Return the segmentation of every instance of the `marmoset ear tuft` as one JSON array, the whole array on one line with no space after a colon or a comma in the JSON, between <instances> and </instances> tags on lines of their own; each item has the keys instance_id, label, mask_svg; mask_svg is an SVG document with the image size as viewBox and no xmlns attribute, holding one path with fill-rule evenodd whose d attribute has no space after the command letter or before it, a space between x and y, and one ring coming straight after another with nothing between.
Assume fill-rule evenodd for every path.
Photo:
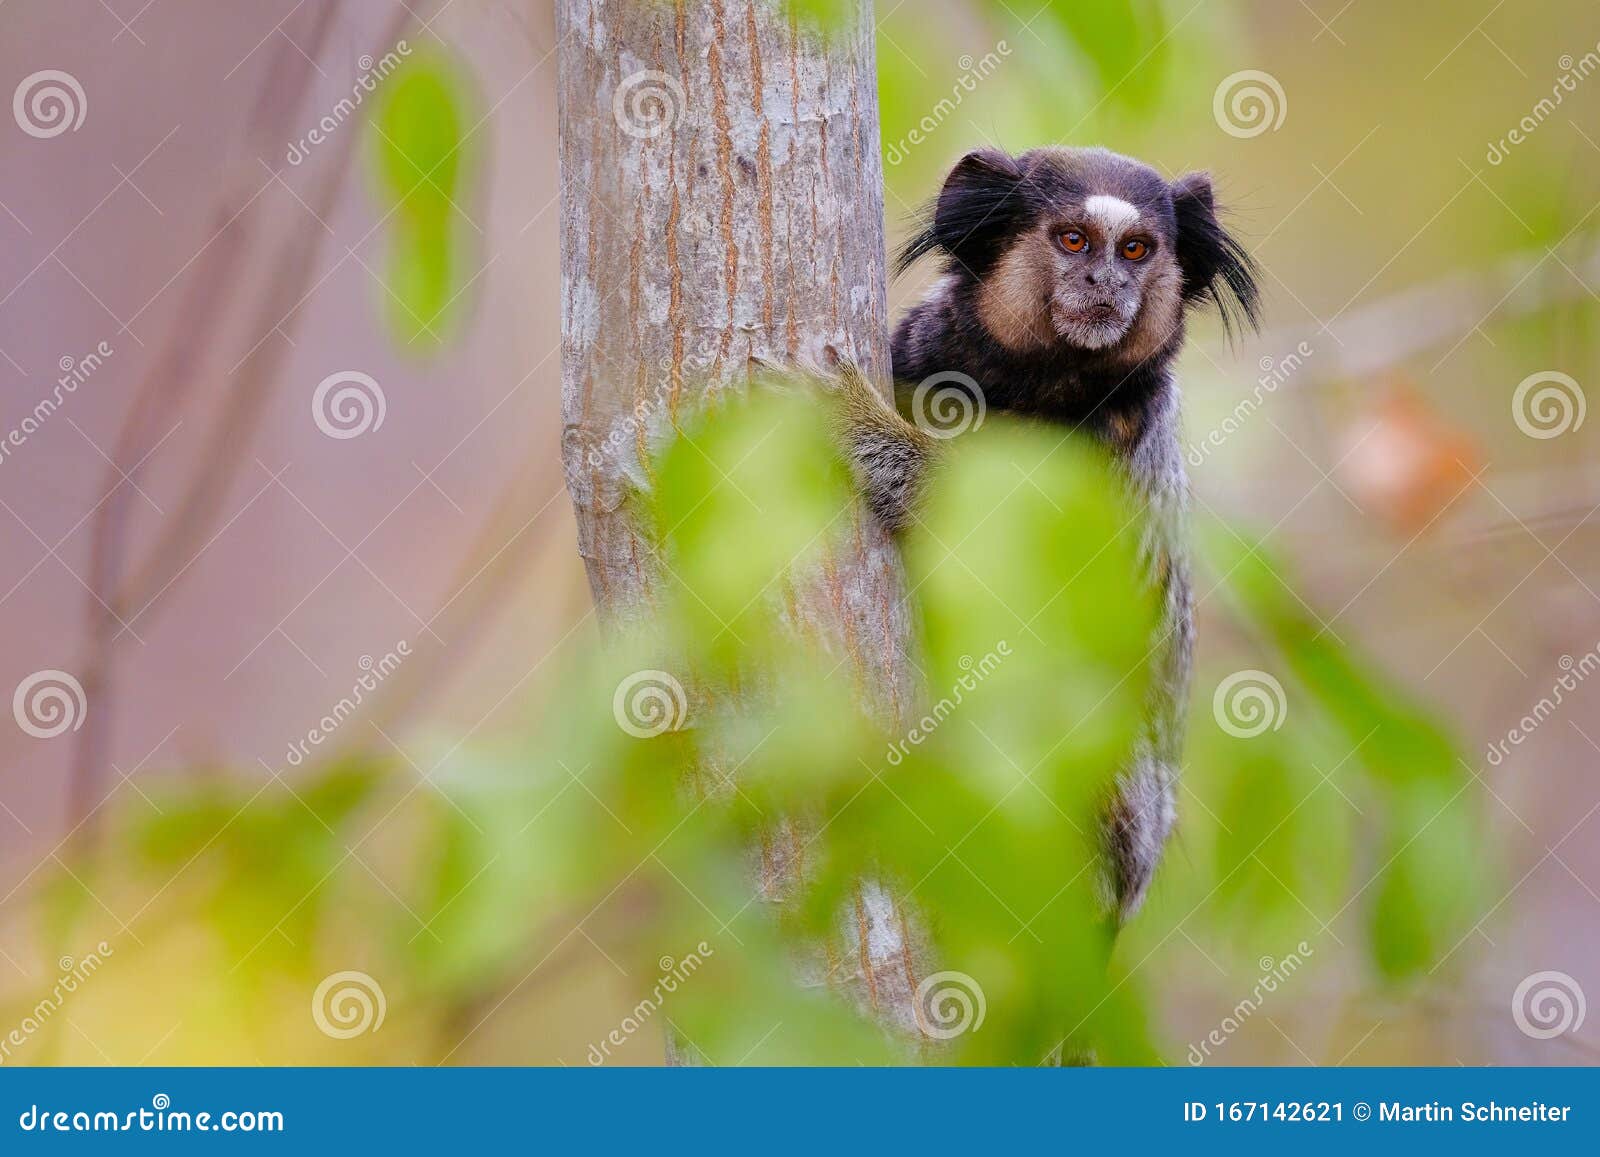
<instances>
[{"instance_id":1,"label":"marmoset ear tuft","mask_svg":"<svg viewBox=\"0 0 1600 1157\"><path fill-rule=\"evenodd\" d=\"M1236 325L1259 329L1260 296L1256 264L1242 244L1222 227L1217 216L1211 179L1208 173L1191 173L1176 180L1171 187L1177 224L1177 258L1183 277L1184 302L1209 301L1217 307L1227 333L1231 336Z\"/></svg>"},{"instance_id":2,"label":"marmoset ear tuft","mask_svg":"<svg viewBox=\"0 0 1600 1157\"><path fill-rule=\"evenodd\" d=\"M920 257L940 249L979 276L998 255L1003 237L1014 229L1023 207L1021 192L1023 173L1016 160L998 149L987 148L970 152L957 163L946 179L934 205L931 223L910 239L897 257L896 272L902 272Z\"/></svg>"}]
</instances>

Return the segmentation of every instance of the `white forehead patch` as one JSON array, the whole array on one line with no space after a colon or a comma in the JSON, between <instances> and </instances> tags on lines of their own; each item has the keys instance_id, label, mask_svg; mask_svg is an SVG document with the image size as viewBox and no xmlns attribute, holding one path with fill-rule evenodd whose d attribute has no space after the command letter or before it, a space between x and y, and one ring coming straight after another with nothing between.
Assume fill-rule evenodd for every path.
<instances>
[{"instance_id":1,"label":"white forehead patch","mask_svg":"<svg viewBox=\"0 0 1600 1157\"><path fill-rule=\"evenodd\" d=\"M1108 195L1093 195L1084 202L1085 213L1110 234L1115 234L1132 225L1138 220L1139 212L1133 205L1117 197Z\"/></svg>"}]
</instances>

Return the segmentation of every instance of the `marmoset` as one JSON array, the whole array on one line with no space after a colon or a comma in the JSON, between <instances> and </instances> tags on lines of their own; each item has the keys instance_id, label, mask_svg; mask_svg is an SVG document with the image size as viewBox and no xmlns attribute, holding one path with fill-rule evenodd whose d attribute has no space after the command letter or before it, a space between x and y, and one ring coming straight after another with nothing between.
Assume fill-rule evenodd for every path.
<instances>
[{"instance_id":1,"label":"marmoset","mask_svg":"<svg viewBox=\"0 0 1600 1157\"><path fill-rule=\"evenodd\" d=\"M1013 157L992 148L969 153L949 172L927 223L900 253L899 272L926 254L943 256L944 274L898 324L892 340L892 370L898 388L953 371L973 380L987 409L1055 423L1102 443L1145 510L1139 560L1163 607L1144 732L1106 807L1107 906L1123 921L1139 909L1176 818L1175 802L1194 636L1186 515L1188 485L1179 438L1179 392L1172 371L1190 309L1210 305L1227 327L1258 324L1256 267L1244 247L1220 225L1209 175L1197 172L1169 182L1147 165L1102 149L1041 148ZM911 523L929 470L947 446L882 402L858 373L844 368L840 428L872 512L893 532Z\"/></svg>"}]
</instances>

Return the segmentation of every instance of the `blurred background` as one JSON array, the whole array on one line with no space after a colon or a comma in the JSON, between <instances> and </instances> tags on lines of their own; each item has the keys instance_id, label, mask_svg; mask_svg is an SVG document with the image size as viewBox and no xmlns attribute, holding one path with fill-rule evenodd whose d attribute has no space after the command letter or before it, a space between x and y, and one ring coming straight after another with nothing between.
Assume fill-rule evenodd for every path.
<instances>
[{"instance_id":1,"label":"blurred background","mask_svg":"<svg viewBox=\"0 0 1600 1157\"><path fill-rule=\"evenodd\" d=\"M487 973L402 965L478 882L439 827L474 790L472 752L522 745L570 657L598 635L560 467L557 36L549 2L352 3L10 0L0 10L0 78L17 97L0 137L0 439L0 690L36 690L66 672L66 730L39 716L0 731L0 1033L28 1022L2 1063L583 1063L651 985L575 925L486 906L468 931L496 942ZM975 146L1104 145L1176 174L1209 169L1230 222L1264 269L1265 330L1231 343L1208 318L1181 361L1197 512L1261 538L1291 574L1295 605L1441 719L1459 745L1494 874L1470 930L1425 977L1384 985L1352 930L1376 862L1329 834L1362 814L1363 797L1340 789L1336 753L1311 779L1313 832L1286 850L1298 878L1276 919L1242 925L1212 911L1231 896L1214 849L1236 806L1206 757L1213 693L1229 673L1260 667L1258 641L1202 574L1193 749L1177 841L1120 954L1147 990L1161 1052L1171 1064L1594 1063L1600 1040L1582 993L1600 993L1600 689L1584 681L1600 664L1600 475L1584 392L1600 379L1600 15L1590 3L1173 0L1095 4L886 0L876 10L890 245L960 154ZM384 1030L345 1040L304 1015L312 983L338 969L384 979ZM363 382L382 383L366 437L331 436L312 399ZM1538 973L1556 973L1569 1016L1553 1034L1512 1011ZM452 155L420 201L395 162L431 148ZM646 1028L607 1053L621 1062L659 1062L662 1035ZM63 128L27 98L53 84L82 123ZM891 286L898 309L932 276L920 268ZM1248 874L1266 889L1286 868L1252 854ZM349 780L310 777L334 759Z\"/></svg>"}]
</instances>

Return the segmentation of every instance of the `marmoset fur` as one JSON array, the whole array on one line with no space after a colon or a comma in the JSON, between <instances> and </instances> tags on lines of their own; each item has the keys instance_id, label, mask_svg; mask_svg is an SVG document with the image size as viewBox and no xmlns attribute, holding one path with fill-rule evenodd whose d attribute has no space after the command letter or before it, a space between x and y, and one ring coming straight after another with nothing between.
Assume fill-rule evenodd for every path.
<instances>
[{"instance_id":1,"label":"marmoset fur","mask_svg":"<svg viewBox=\"0 0 1600 1157\"><path fill-rule=\"evenodd\" d=\"M1175 796L1195 635L1186 530L1187 482L1179 435L1179 391L1172 372L1190 310L1207 305L1217 308L1226 327L1257 323L1259 297L1254 264L1242 245L1219 224L1209 175L1195 172L1170 183L1149 166L1102 149L1041 148L1013 157L992 148L968 153L947 176L927 224L901 251L900 271L924 255L942 255L944 274L897 325L891 364L898 388L953 370L974 380L988 409L1057 424L1098 441L1108 450L1145 512L1139 558L1163 608L1145 730L1106 807L1107 903L1123 921L1140 907L1175 820ZM841 428L872 512L894 532L911 524L930 467L950 444L935 438L885 405L856 372L843 372Z\"/></svg>"}]
</instances>

